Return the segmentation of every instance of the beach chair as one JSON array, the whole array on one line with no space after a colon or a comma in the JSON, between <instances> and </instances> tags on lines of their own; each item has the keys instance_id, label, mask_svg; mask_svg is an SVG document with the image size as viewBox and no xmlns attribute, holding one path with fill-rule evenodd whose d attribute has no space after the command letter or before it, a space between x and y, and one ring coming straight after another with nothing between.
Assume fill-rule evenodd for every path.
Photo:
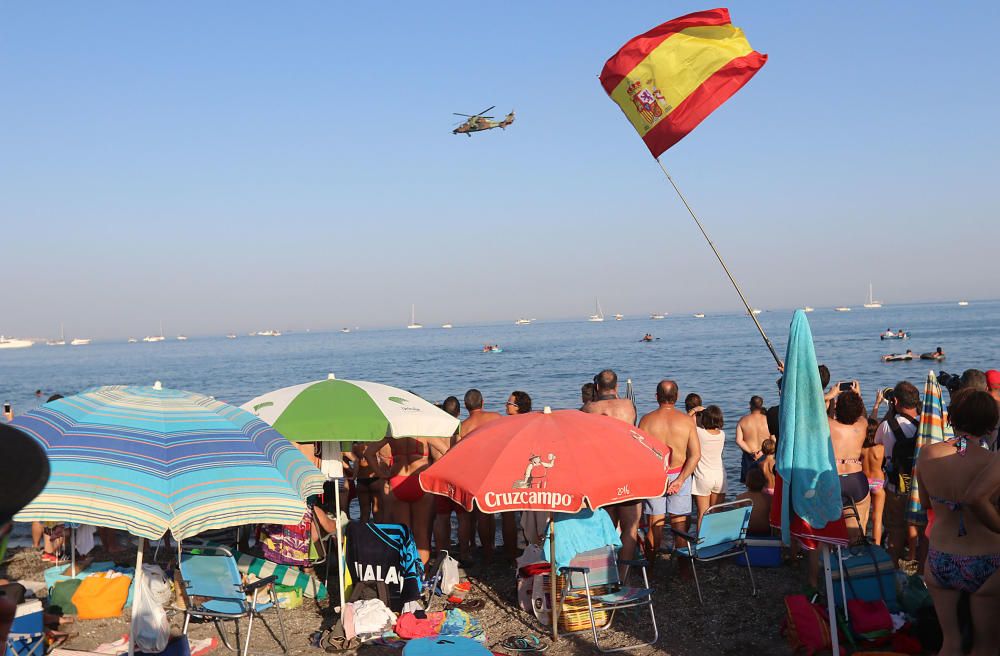
<instances>
[{"instance_id":1,"label":"beach chair","mask_svg":"<svg viewBox=\"0 0 1000 656\"><path fill-rule=\"evenodd\" d=\"M239 619L246 617L248 621L247 633L242 650L242 656L248 652L254 617L260 618L269 632L279 643L283 652L287 654L287 642L273 584L277 577L272 575L248 584L244 584L232 552L222 547L189 547L182 550L180 560L181 584L185 602L183 632L186 636L191 617L213 620L225 646L232 651L240 652L240 638ZM280 641L263 618L262 613L272 608L277 618L281 636ZM233 619L235 626L236 644L235 649L229 642L219 622ZM269 600L264 602L256 601L262 590L266 590Z\"/></svg>"},{"instance_id":2,"label":"beach chair","mask_svg":"<svg viewBox=\"0 0 1000 656\"><path fill-rule=\"evenodd\" d=\"M742 554L746 561L752 587L752 595L756 597L756 587L747 552L747 533L753 502L747 498L742 500L718 504L709 508L704 515L696 537L676 528L671 529L687 541L687 546L676 548L673 554L689 558L691 563L700 602L704 603L695 565L695 561L705 562L734 557Z\"/></svg>"},{"instance_id":3,"label":"beach chair","mask_svg":"<svg viewBox=\"0 0 1000 656\"><path fill-rule=\"evenodd\" d=\"M652 603L652 592L647 575L647 564L645 560L618 561L615 547L611 545L580 553L571 561L569 566L559 568L559 592L561 633L573 633L591 630L597 650L606 653L628 650L656 643L658 639L658 629ZM601 646L599 633L611 627L615 612L625 609L647 607L654 632L650 641L611 648ZM619 578L619 564L642 568L643 588L626 586ZM585 608L587 616L580 618Z\"/></svg>"},{"instance_id":4,"label":"beach chair","mask_svg":"<svg viewBox=\"0 0 1000 656\"><path fill-rule=\"evenodd\" d=\"M34 600L19 604L16 609L15 617L8 634L5 648L7 656L42 656L46 655L45 630L43 624L43 609L40 601Z\"/></svg>"}]
</instances>

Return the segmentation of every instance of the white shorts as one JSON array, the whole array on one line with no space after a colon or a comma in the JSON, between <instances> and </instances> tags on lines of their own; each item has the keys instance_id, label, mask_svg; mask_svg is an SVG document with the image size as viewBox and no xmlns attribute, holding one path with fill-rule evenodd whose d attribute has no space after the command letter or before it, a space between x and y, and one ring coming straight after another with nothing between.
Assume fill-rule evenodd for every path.
<instances>
[{"instance_id":1,"label":"white shorts","mask_svg":"<svg viewBox=\"0 0 1000 656\"><path fill-rule=\"evenodd\" d=\"M703 474L696 471L692 477L693 481L692 488L692 495L697 496L707 496L710 494L724 494L727 488L726 475L723 469L718 471L711 471Z\"/></svg>"}]
</instances>

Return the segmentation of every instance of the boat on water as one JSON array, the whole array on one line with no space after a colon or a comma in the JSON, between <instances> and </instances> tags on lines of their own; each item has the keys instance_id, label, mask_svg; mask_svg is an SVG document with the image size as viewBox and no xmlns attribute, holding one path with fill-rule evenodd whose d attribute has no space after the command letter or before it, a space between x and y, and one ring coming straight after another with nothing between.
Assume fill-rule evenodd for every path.
<instances>
[{"instance_id":1,"label":"boat on water","mask_svg":"<svg viewBox=\"0 0 1000 656\"><path fill-rule=\"evenodd\" d=\"M30 340L11 338L1 335L0 336L0 349L11 349L31 347L34 343Z\"/></svg>"},{"instance_id":2,"label":"boat on water","mask_svg":"<svg viewBox=\"0 0 1000 656\"><path fill-rule=\"evenodd\" d=\"M532 323L532 319L520 318L515 321L515 325L529 325Z\"/></svg>"},{"instance_id":3,"label":"boat on water","mask_svg":"<svg viewBox=\"0 0 1000 656\"><path fill-rule=\"evenodd\" d=\"M837 312L850 312L852 308L845 306L838 306L840 307L836 307L833 309Z\"/></svg>"},{"instance_id":4,"label":"boat on water","mask_svg":"<svg viewBox=\"0 0 1000 656\"><path fill-rule=\"evenodd\" d=\"M65 325L61 324L60 329L60 336L59 340L48 340L45 345L54 346L65 346L67 342L66 342L64 334L64 326Z\"/></svg>"},{"instance_id":5,"label":"boat on water","mask_svg":"<svg viewBox=\"0 0 1000 656\"><path fill-rule=\"evenodd\" d=\"M351 332L350 328L344 327L345 328L341 328L340 331L341 332L346 334Z\"/></svg>"},{"instance_id":6,"label":"boat on water","mask_svg":"<svg viewBox=\"0 0 1000 656\"><path fill-rule=\"evenodd\" d=\"M441 327L443 329L449 329L453 328L453 325L450 323L444 323L446 324L442 324Z\"/></svg>"},{"instance_id":7,"label":"boat on water","mask_svg":"<svg viewBox=\"0 0 1000 656\"><path fill-rule=\"evenodd\" d=\"M74 338L70 343L70 345L75 346L88 345L91 343L91 339L87 338Z\"/></svg>"},{"instance_id":8,"label":"boat on water","mask_svg":"<svg viewBox=\"0 0 1000 656\"><path fill-rule=\"evenodd\" d=\"M910 335L908 332L904 331L887 331L880 334L880 340L904 340L909 339Z\"/></svg>"},{"instance_id":9,"label":"boat on water","mask_svg":"<svg viewBox=\"0 0 1000 656\"><path fill-rule=\"evenodd\" d=\"M175 338L179 341L187 341L188 339L188 337L184 335L179 335Z\"/></svg>"},{"instance_id":10,"label":"boat on water","mask_svg":"<svg viewBox=\"0 0 1000 656\"><path fill-rule=\"evenodd\" d=\"M589 322L604 322L604 315L601 307L599 301L599 299L595 298L595 314L590 315L588 319Z\"/></svg>"},{"instance_id":11,"label":"boat on water","mask_svg":"<svg viewBox=\"0 0 1000 656\"><path fill-rule=\"evenodd\" d=\"M133 337L129 337L126 342L130 344L134 343L138 343L138 339Z\"/></svg>"},{"instance_id":12,"label":"boat on water","mask_svg":"<svg viewBox=\"0 0 1000 656\"><path fill-rule=\"evenodd\" d=\"M411 305L411 322L407 325L407 329L419 329L423 328L423 325L416 322L415 319L415 305Z\"/></svg>"},{"instance_id":13,"label":"boat on water","mask_svg":"<svg viewBox=\"0 0 1000 656\"><path fill-rule=\"evenodd\" d=\"M224 336L228 339L236 339L237 337L238 336L234 333L229 333Z\"/></svg>"},{"instance_id":14,"label":"boat on water","mask_svg":"<svg viewBox=\"0 0 1000 656\"><path fill-rule=\"evenodd\" d=\"M964 307L969 305L969 302L964 300L960 300L958 303L958 305Z\"/></svg>"},{"instance_id":15,"label":"boat on water","mask_svg":"<svg viewBox=\"0 0 1000 656\"><path fill-rule=\"evenodd\" d=\"M281 331L272 329L264 331L259 331L255 334L258 336L263 336L276 337L282 335Z\"/></svg>"},{"instance_id":16,"label":"boat on water","mask_svg":"<svg viewBox=\"0 0 1000 656\"><path fill-rule=\"evenodd\" d=\"M693 317L694 316L696 318L704 318L706 314L698 312L700 313L694 313Z\"/></svg>"},{"instance_id":17,"label":"boat on water","mask_svg":"<svg viewBox=\"0 0 1000 656\"><path fill-rule=\"evenodd\" d=\"M159 323L159 332L157 335L147 336L143 338L143 342L151 343L154 342L160 342L165 341L165 337L163 332L162 319Z\"/></svg>"},{"instance_id":18,"label":"boat on water","mask_svg":"<svg viewBox=\"0 0 1000 656\"><path fill-rule=\"evenodd\" d=\"M499 353L503 352L503 348L498 345L484 345L482 352L487 353Z\"/></svg>"},{"instance_id":19,"label":"boat on water","mask_svg":"<svg viewBox=\"0 0 1000 656\"><path fill-rule=\"evenodd\" d=\"M805 306L803 309L803 311L807 313L815 311L814 310L814 308L809 306Z\"/></svg>"},{"instance_id":20,"label":"boat on water","mask_svg":"<svg viewBox=\"0 0 1000 656\"><path fill-rule=\"evenodd\" d=\"M759 315L763 312L762 311L761 309L753 308L752 310L752 314L755 315Z\"/></svg>"},{"instance_id":21,"label":"boat on water","mask_svg":"<svg viewBox=\"0 0 1000 656\"><path fill-rule=\"evenodd\" d=\"M619 321L623 320L624 316L621 314L619 313L614 315L614 319L617 321Z\"/></svg>"},{"instance_id":22,"label":"boat on water","mask_svg":"<svg viewBox=\"0 0 1000 656\"><path fill-rule=\"evenodd\" d=\"M863 306L865 308L871 309L882 308L882 302L873 299L873 288L871 282L869 284L869 291L867 299Z\"/></svg>"},{"instance_id":23,"label":"boat on water","mask_svg":"<svg viewBox=\"0 0 1000 656\"><path fill-rule=\"evenodd\" d=\"M664 319L667 313L660 314L658 313L652 313L649 318L652 320L660 320Z\"/></svg>"}]
</instances>

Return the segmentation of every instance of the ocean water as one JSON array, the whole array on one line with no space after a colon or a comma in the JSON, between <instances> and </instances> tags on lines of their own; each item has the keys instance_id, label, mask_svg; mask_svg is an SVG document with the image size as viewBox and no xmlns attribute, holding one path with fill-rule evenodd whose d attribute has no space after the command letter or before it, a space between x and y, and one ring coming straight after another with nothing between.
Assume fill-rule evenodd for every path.
<instances>
[{"instance_id":1,"label":"ocean water","mask_svg":"<svg viewBox=\"0 0 1000 656\"><path fill-rule=\"evenodd\" d=\"M488 409L500 412L510 392L517 389L530 393L535 409L579 407L581 386L605 367L617 371L623 395L626 378L633 380L639 414L655 409L655 386L664 377L678 381L682 397L691 391L723 409L729 441L724 455L731 483L738 479L740 453L733 442L735 424L753 394L763 395L766 405L777 403L777 368L746 314L718 314L699 319L689 315L650 320L644 317L594 323L584 321L538 322L531 325L458 325L449 330L439 328L366 330L349 333L296 333L275 337L193 337L184 342L170 340L159 343L94 343L86 347L48 347L41 343L26 349L0 350L0 400L11 402L16 415L37 405L34 390L68 395L97 385L162 383L166 387L200 392L237 405L267 391L336 374L338 378L377 381L408 389L435 403L473 387L483 391ZM955 303L889 306L841 313L819 308L809 314L819 361L830 367L834 381L859 379L866 403L871 404L876 389L908 378L921 389L928 371L1000 368L1000 301L959 306ZM758 318L783 358L792 310L765 311ZM881 363L881 354L911 349L916 353L932 351L940 345L948 355L942 364L923 361ZM881 341L878 335L888 327L911 331L908 341ZM484 343L501 344L503 353L482 353ZM659 339L650 343L639 342L647 331Z\"/></svg>"}]
</instances>

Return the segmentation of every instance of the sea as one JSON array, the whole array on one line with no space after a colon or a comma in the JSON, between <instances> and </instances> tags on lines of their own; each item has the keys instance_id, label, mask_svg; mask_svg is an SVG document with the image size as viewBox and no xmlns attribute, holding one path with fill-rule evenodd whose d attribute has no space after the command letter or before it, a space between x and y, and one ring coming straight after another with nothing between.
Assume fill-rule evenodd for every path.
<instances>
[{"instance_id":1,"label":"sea","mask_svg":"<svg viewBox=\"0 0 1000 656\"><path fill-rule=\"evenodd\" d=\"M10 403L16 415L30 410L53 393L68 395L101 385L150 385L160 380L164 387L198 392L237 405L267 391L328 377L380 382L409 390L434 403L476 387L484 394L487 409L503 413L505 399L516 389L529 393L535 410L580 407L580 387L606 367L618 373L621 395L631 379L639 414L654 410L656 384L665 377L677 381L681 396L697 391L705 403L722 407L729 444L723 454L731 490L738 491L739 451L733 442L736 422L746 412L750 396L761 395L767 405L776 404L778 372L773 359L747 313L719 313L697 318L692 315L670 315L659 321L640 316L594 323L581 320L455 326L358 330L350 332L295 332L276 337L191 336L187 341L168 340L158 343L94 342L89 345L0 350L0 399ZM831 368L832 382L858 380L869 409L876 391L906 378L922 389L928 372L1000 368L1000 301L973 301L965 308L955 303L897 305L840 312L821 307L808 314L819 362ZM783 359L793 310L764 311L757 318ZM947 353L946 361L881 362L880 355L912 349L917 355L939 347ZM910 332L909 340L879 340L886 328ZM485 344L499 344L503 352L482 352ZM651 342L640 341L647 332L656 338Z\"/></svg>"}]
</instances>

